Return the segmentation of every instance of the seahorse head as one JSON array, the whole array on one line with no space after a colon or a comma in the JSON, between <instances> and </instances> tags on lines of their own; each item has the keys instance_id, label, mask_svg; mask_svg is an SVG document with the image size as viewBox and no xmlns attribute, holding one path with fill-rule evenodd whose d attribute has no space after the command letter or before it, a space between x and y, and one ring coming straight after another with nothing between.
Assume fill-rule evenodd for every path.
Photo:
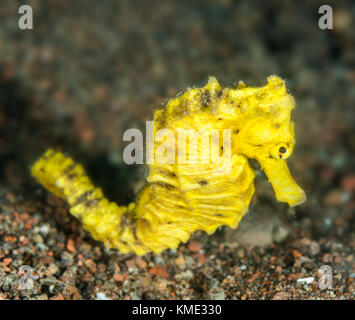
<instances>
[{"instance_id":1,"label":"seahorse head","mask_svg":"<svg viewBox=\"0 0 355 320\"><path fill-rule=\"evenodd\" d=\"M241 120L236 123L240 128L238 134L235 139L236 150L248 157L256 159L267 176L274 189L277 200L283 202L287 202L291 207L302 203L306 200L306 196L304 192L294 181L289 171L285 160L291 156L294 148L295 142L294 124L291 120L291 111L295 106L295 102L292 96L287 93L285 82L277 76L269 76L267 86L259 88L250 88L246 87L239 90L242 95L240 102L243 109Z\"/></svg>"}]
</instances>

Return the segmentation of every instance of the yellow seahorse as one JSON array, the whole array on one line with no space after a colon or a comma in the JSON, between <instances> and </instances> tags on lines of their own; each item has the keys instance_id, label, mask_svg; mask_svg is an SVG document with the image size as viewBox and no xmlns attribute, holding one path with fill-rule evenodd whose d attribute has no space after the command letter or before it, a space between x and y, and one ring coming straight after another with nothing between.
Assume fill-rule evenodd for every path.
<instances>
[{"instance_id":1,"label":"yellow seahorse","mask_svg":"<svg viewBox=\"0 0 355 320\"><path fill-rule=\"evenodd\" d=\"M165 107L154 111L155 131L164 128L170 129L177 134L178 128L200 130L214 128L220 130L231 129L231 154L229 171L220 170L216 175L217 164L211 162L204 164L162 164L155 161L148 165L147 184L139 193L136 201L127 206L121 206L107 200L100 189L93 185L81 165L75 163L70 157L50 149L32 166L32 174L44 187L69 203L71 214L80 219L85 229L89 231L95 239L100 240L108 247L117 248L121 253L134 252L139 255L151 252L158 253L168 248L174 249L182 242L186 242L194 231L201 229L211 235L219 226L226 225L235 229L247 210L254 191L254 172L248 162L248 158L253 158L258 161L271 183L278 201L287 202L291 207L303 203L306 199L305 193L294 181L288 170L286 160L291 154L295 145L294 124L290 119L295 103L293 97L287 93L284 81L276 76L270 76L266 85L262 87L247 87L243 82L239 82L236 88L222 88L214 77L210 77L208 82L203 88L188 88L183 94L169 100ZM155 143L154 152L158 149L161 143Z\"/></svg>"}]
</instances>

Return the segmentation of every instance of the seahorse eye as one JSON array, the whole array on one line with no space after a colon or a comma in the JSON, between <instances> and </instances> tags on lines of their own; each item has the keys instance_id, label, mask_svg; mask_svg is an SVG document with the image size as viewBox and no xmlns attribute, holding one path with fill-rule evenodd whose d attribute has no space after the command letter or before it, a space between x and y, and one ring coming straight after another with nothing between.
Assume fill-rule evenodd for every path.
<instances>
[{"instance_id":1,"label":"seahorse eye","mask_svg":"<svg viewBox=\"0 0 355 320\"><path fill-rule=\"evenodd\" d=\"M281 142L273 147L270 151L271 156L276 159L282 159L286 160L291 154L293 149L291 145L289 143Z\"/></svg>"},{"instance_id":2,"label":"seahorse eye","mask_svg":"<svg viewBox=\"0 0 355 320\"><path fill-rule=\"evenodd\" d=\"M279 152L283 154L287 152L287 149L284 147L280 147L279 150Z\"/></svg>"}]
</instances>

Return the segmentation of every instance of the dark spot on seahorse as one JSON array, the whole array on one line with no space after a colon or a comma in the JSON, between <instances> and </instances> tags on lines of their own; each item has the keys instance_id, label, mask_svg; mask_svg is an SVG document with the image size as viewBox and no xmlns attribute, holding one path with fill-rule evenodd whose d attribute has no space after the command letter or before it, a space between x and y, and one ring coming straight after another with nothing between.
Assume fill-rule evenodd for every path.
<instances>
[{"instance_id":1,"label":"dark spot on seahorse","mask_svg":"<svg viewBox=\"0 0 355 320\"><path fill-rule=\"evenodd\" d=\"M179 106L176 107L174 111L174 115L178 117L178 116L182 116L184 113L188 111L187 104L186 106L186 102L185 100L183 104L182 102Z\"/></svg>"},{"instance_id":2,"label":"dark spot on seahorse","mask_svg":"<svg viewBox=\"0 0 355 320\"><path fill-rule=\"evenodd\" d=\"M66 175L70 173L74 168L76 165L75 163L74 163L70 165L64 170L63 174Z\"/></svg>"},{"instance_id":3,"label":"dark spot on seahorse","mask_svg":"<svg viewBox=\"0 0 355 320\"><path fill-rule=\"evenodd\" d=\"M200 180L199 183L201 186L204 186L208 184L209 183L205 180Z\"/></svg>"},{"instance_id":4,"label":"dark spot on seahorse","mask_svg":"<svg viewBox=\"0 0 355 320\"><path fill-rule=\"evenodd\" d=\"M235 129L233 132L234 134L238 134L240 130L239 129Z\"/></svg>"},{"instance_id":5,"label":"dark spot on seahorse","mask_svg":"<svg viewBox=\"0 0 355 320\"><path fill-rule=\"evenodd\" d=\"M170 178L175 178L176 176L176 174L175 173L170 171L160 170L160 172L163 176L172 177Z\"/></svg>"},{"instance_id":6,"label":"dark spot on seahorse","mask_svg":"<svg viewBox=\"0 0 355 320\"><path fill-rule=\"evenodd\" d=\"M128 243L126 241L122 240L120 240L120 242L127 246L128 246Z\"/></svg>"},{"instance_id":7,"label":"dark spot on seahorse","mask_svg":"<svg viewBox=\"0 0 355 320\"><path fill-rule=\"evenodd\" d=\"M220 98L221 97L223 93L222 89L221 89L217 91L216 94L217 98Z\"/></svg>"},{"instance_id":8,"label":"dark spot on seahorse","mask_svg":"<svg viewBox=\"0 0 355 320\"><path fill-rule=\"evenodd\" d=\"M159 128L160 128L164 127L166 123L165 120L161 119L159 119L158 124Z\"/></svg>"},{"instance_id":9,"label":"dark spot on seahorse","mask_svg":"<svg viewBox=\"0 0 355 320\"><path fill-rule=\"evenodd\" d=\"M211 95L209 90L202 90L201 95L201 103L203 108L205 108L209 106L211 101Z\"/></svg>"},{"instance_id":10,"label":"dark spot on seahorse","mask_svg":"<svg viewBox=\"0 0 355 320\"><path fill-rule=\"evenodd\" d=\"M86 207L91 207L98 204L102 198L98 198L96 199L92 199L87 201L86 203Z\"/></svg>"},{"instance_id":11,"label":"dark spot on seahorse","mask_svg":"<svg viewBox=\"0 0 355 320\"><path fill-rule=\"evenodd\" d=\"M68 179L72 180L73 179L77 176L77 173L74 172L68 175Z\"/></svg>"},{"instance_id":12,"label":"dark spot on seahorse","mask_svg":"<svg viewBox=\"0 0 355 320\"><path fill-rule=\"evenodd\" d=\"M131 219L132 232L134 237L135 241L136 244L140 242L137 236L137 226L136 219Z\"/></svg>"},{"instance_id":13,"label":"dark spot on seahorse","mask_svg":"<svg viewBox=\"0 0 355 320\"><path fill-rule=\"evenodd\" d=\"M166 110L164 109L159 115L157 118L158 119L155 119L158 125L158 128L164 127L164 126L166 122Z\"/></svg>"},{"instance_id":14,"label":"dark spot on seahorse","mask_svg":"<svg viewBox=\"0 0 355 320\"><path fill-rule=\"evenodd\" d=\"M129 224L130 225L129 211L128 210L121 216L120 227L122 230L126 228Z\"/></svg>"},{"instance_id":15,"label":"dark spot on seahorse","mask_svg":"<svg viewBox=\"0 0 355 320\"><path fill-rule=\"evenodd\" d=\"M222 145L221 148L222 154L224 151L224 149Z\"/></svg>"},{"instance_id":16,"label":"dark spot on seahorse","mask_svg":"<svg viewBox=\"0 0 355 320\"><path fill-rule=\"evenodd\" d=\"M163 182L153 182L150 184L159 186L168 190L172 190L176 189L176 187L170 184Z\"/></svg>"},{"instance_id":17,"label":"dark spot on seahorse","mask_svg":"<svg viewBox=\"0 0 355 320\"><path fill-rule=\"evenodd\" d=\"M75 206L85 201L88 201L88 197L93 193L95 189L94 189L87 191L82 194L82 195L77 198L73 206Z\"/></svg>"}]
</instances>

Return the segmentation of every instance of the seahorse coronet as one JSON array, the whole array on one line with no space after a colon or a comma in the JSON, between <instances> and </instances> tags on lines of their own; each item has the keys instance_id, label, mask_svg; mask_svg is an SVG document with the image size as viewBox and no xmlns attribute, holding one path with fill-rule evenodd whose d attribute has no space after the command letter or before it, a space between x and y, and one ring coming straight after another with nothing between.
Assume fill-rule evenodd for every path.
<instances>
[{"instance_id":1,"label":"seahorse coronet","mask_svg":"<svg viewBox=\"0 0 355 320\"><path fill-rule=\"evenodd\" d=\"M172 163L161 163L156 160L148 164L147 183L139 193L136 201L126 206L121 206L106 199L101 189L94 186L81 165L76 163L71 157L49 148L32 166L32 175L48 190L68 202L71 214L78 218L95 239L102 241L108 247L115 248L123 253L132 252L141 255L151 252L159 253L166 249L176 249L181 242L188 241L192 233L200 229L212 235L218 227L225 225L235 229L247 211L255 190L254 183L255 174L247 159L256 159L266 174L274 190L276 199L293 206L303 203L306 199L305 193L294 181L289 171L285 160L292 154L295 142L294 125L291 119L291 112L295 105L294 99L287 91L285 83L280 77L273 75L267 78L267 84L261 87L248 87L242 80L233 88L222 88L215 77L209 77L207 84L203 87L189 88L177 96L169 99L163 107L154 111L154 135L161 129L169 129L178 137L179 129L193 129L205 133L214 128L220 132L226 129L231 131L231 153L229 162L225 162L227 152L211 139L210 148L218 148L222 160L218 163L193 164L176 161ZM193 145L189 140L186 144L187 148L202 153L202 145ZM164 142L158 141L154 146L154 155ZM171 145L174 152L178 151L175 145Z\"/></svg>"}]
</instances>

